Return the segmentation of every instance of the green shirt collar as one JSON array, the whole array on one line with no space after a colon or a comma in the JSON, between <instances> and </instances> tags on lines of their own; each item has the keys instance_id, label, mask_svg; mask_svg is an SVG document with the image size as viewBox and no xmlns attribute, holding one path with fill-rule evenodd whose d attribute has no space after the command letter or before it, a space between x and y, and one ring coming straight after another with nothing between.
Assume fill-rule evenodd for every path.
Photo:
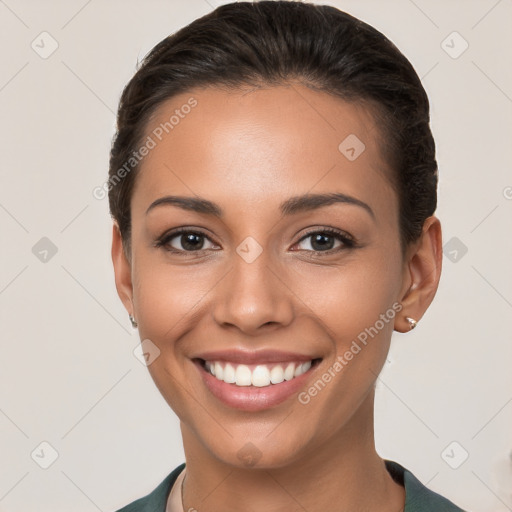
<instances>
[{"instance_id":1,"label":"green shirt collar","mask_svg":"<svg viewBox=\"0 0 512 512\"><path fill-rule=\"evenodd\" d=\"M385 465L394 480L405 488L406 498L405 508L404 512L431 512L435 510L437 512L466 512L447 499L425 487L411 472L398 463L385 459ZM167 500L172 487L178 476L185 467L185 462L177 467L150 493L146 496L137 500L117 511L118 512L165 512Z\"/></svg>"}]
</instances>

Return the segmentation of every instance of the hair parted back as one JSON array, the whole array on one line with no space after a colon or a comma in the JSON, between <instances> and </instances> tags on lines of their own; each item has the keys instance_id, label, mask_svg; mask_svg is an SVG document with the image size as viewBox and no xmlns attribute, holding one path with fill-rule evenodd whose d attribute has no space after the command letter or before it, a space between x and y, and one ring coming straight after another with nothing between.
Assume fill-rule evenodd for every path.
<instances>
[{"instance_id":1,"label":"hair parted back","mask_svg":"<svg viewBox=\"0 0 512 512\"><path fill-rule=\"evenodd\" d=\"M325 92L344 100L368 106L379 128L385 158L393 172L392 181L398 196L400 239L402 250L420 237L425 219L434 213L437 205L437 166L434 141L430 127L429 101L419 78L411 64L389 39L373 27L334 7L287 0L281 1L238 2L223 5L162 40L144 57L135 74L125 87L120 98L117 119L117 129L112 142L109 172L109 204L112 217L118 223L125 248L130 253L131 224L130 203L139 164L114 185L113 178L147 134L150 118L164 101L194 88L212 86L228 89L239 89L245 86L264 87L298 82L315 90Z\"/></svg>"}]
</instances>

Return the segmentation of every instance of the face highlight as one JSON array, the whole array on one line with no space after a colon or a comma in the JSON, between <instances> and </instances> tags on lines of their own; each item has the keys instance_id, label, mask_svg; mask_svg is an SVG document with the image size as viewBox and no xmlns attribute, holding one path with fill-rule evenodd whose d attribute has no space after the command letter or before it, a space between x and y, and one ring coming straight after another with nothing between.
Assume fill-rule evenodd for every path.
<instances>
[{"instance_id":1,"label":"face highlight","mask_svg":"<svg viewBox=\"0 0 512 512\"><path fill-rule=\"evenodd\" d=\"M254 412L242 411L220 402L207 388L193 359L204 351L232 349L249 350L271 349L311 355L320 360L302 392L306 390L344 355L361 333L372 326L400 300L404 279L398 220L398 198L389 181L390 170L381 155L377 129L370 113L361 107L298 85L225 92L215 88L196 90L175 97L162 104L148 126L148 135L193 96L198 105L158 142L142 163L131 199L131 277L133 289L131 300L142 340L149 339L161 352L148 368L160 392L181 420L185 443L203 454L232 465L244 466L240 452L249 440L257 449L259 467L280 467L314 455L327 440L339 436L362 436L372 418L373 385L386 359L393 327L393 319L384 324L329 382L305 404L298 401L298 391L278 405Z\"/></svg>"}]
</instances>

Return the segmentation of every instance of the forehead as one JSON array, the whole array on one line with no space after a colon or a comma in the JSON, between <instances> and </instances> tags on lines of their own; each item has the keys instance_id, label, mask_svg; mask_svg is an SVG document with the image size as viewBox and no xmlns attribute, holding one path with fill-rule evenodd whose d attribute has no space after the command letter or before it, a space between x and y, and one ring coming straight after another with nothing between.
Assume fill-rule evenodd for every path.
<instances>
[{"instance_id":1,"label":"forehead","mask_svg":"<svg viewBox=\"0 0 512 512\"><path fill-rule=\"evenodd\" d=\"M317 92L297 83L285 86L227 91L216 88L195 89L176 96L161 104L147 124L145 137L151 149L141 162L132 199L134 208L147 206L155 199L166 194L195 195L250 208L275 199L277 205L285 197L307 193L339 191L373 203L376 209L388 206L394 194L387 177L390 172L381 154L378 130L371 114L359 104L347 102L322 92Z\"/></svg>"}]
</instances>

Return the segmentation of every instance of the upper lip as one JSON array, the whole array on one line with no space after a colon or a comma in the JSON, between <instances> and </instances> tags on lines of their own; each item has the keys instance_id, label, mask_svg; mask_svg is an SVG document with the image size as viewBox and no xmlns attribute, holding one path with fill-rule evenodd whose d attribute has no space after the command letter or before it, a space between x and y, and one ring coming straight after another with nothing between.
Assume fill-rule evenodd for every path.
<instances>
[{"instance_id":1,"label":"upper lip","mask_svg":"<svg viewBox=\"0 0 512 512\"><path fill-rule=\"evenodd\" d=\"M230 349L226 350L209 351L197 354L192 359L198 358L207 361L220 361L233 362L241 364L260 364L291 361L306 362L317 358L320 356L315 356L296 353L271 349L251 350Z\"/></svg>"}]
</instances>

